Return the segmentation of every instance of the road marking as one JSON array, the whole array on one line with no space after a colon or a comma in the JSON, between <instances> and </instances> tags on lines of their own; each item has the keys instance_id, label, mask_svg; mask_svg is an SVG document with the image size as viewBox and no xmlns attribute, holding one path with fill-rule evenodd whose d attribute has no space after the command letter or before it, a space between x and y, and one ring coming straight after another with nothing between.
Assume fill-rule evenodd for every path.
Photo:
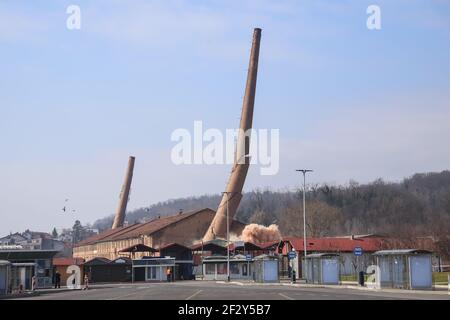
<instances>
[{"instance_id":1,"label":"road marking","mask_svg":"<svg viewBox=\"0 0 450 320\"><path fill-rule=\"evenodd\" d=\"M203 291L204 290L199 290L193 294L185 299L186 300L190 300L191 299Z\"/></svg>"},{"instance_id":2,"label":"road marking","mask_svg":"<svg viewBox=\"0 0 450 320\"><path fill-rule=\"evenodd\" d=\"M129 294L128 294L112 298L111 298L105 300L117 300L130 296L138 294L138 292L134 292Z\"/></svg>"},{"instance_id":3,"label":"road marking","mask_svg":"<svg viewBox=\"0 0 450 320\"><path fill-rule=\"evenodd\" d=\"M288 300L295 300L295 299L286 295L282 293L280 293L278 294Z\"/></svg>"}]
</instances>

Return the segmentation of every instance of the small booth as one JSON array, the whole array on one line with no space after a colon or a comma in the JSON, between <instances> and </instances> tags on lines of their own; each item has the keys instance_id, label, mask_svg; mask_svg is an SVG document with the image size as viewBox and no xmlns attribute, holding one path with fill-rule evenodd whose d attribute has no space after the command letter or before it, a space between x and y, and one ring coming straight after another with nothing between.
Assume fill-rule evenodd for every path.
<instances>
[{"instance_id":1,"label":"small booth","mask_svg":"<svg viewBox=\"0 0 450 320\"><path fill-rule=\"evenodd\" d=\"M426 250L410 249L405 249L403 250L384 250L375 252L376 262L379 269L380 276L379 283L381 287L405 289L432 289L432 252Z\"/></svg>"},{"instance_id":2,"label":"small booth","mask_svg":"<svg viewBox=\"0 0 450 320\"><path fill-rule=\"evenodd\" d=\"M175 257L175 266L173 274L174 280L191 280L195 279L194 270L193 271L194 265L193 257L191 249L187 247L177 243L171 243L159 248L160 256L167 257Z\"/></svg>"},{"instance_id":3,"label":"small booth","mask_svg":"<svg viewBox=\"0 0 450 320\"><path fill-rule=\"evenodd\" d=\"M219 239L215 239L210 241L204 242L203 241L195 244L190 248L192 252L194 252L201 255L201 256L220 255L227 255L227 244L226 240Z\"/></svg>"},{"instance_id":4,"label":"small booth","mask_svg":"<svg viewBox=\"0 0 450 320\"><path fill-rule=\"evenodd\" d=\"M166 269L170 268L173 279L173 277L175 266L175 257L143 257L140 259L136 259L132 261L132 281L134 282L138 281L155 282L167 281Z\"/></svg>"},{"instance_id":5,"label":"small booth","mask_svg":"<svg viewBox=\"0 0 450 320\"><path fill-rule=\"evenodd\" d=\"M70 266L78 266L80 269L80 278L82 282L84 278L83 265L84 263L84 259L80 258L53 258L53 262L52 262L54 270L54 274L59 271L60 276L61 284L64 285L67 283L67 279L71 276L72 272L68 272Z\"/></svg>"},{"instance_id":6,"label":"small booth","mask_svg":"<svg viewBox=\"0 0 450 320\"><path fill-rule=\"evenodd\" d=\"M0 296L8 294L10 290L10 271L11 265L10 261L0 260Z\"/></svg>"},{"instance_id":7,"label":"small booth","mask_svg":"<svg viewBox=\"0 0 450 320\"><path fill-rule=\"evenodd\" d=\"M227 274L228 276L227 267L227 256L208 256L203 259L203 280L227 280ZM230 257L230 280L252 280L252 259L248 259L248 256L238 255Z\"/></svg>"},{"instance_id":8,"label":"small booth","mask_svg":"<svg viewBox=\"0 0 450 320\"><path fill-rule=\"evenodd\" d=\"M195 278L207 279L211 279L212 273L212 269L210 269L211 274L205 278L204 261L205 258L210 256L221 257L227 256L227 241L220 239L216 239L204 242L202 241L197 243L190 247L193 257L193 273ZM220 266L219 275L223 271ZM215 266L211 266L208 268L213 268ZM225 273L226 275L226 268Z\"/></svg>"},{"instance_id":9,"label":"small booth","mask_svg":"<svg viewBox=\"0 0 450 320\"><path fill-rule=\"evenodd\" d=\"M95 283L118 282L130 282L132 279L132 264L130 259L125 257L121 257L111 261L105 258L95 258L89 261L84 264L84 273L88 275L90 282Z\"/></svg>"},{"instance_id":10,"label":"small booth","mask_svg":"<svg viewBox=\"0 0 450 320\"><path fill-rule=\"evenodd\" d=\"M279 257L270 255L264 254L253 258L253 277L256 282L279 282Z\"/></svg>"},{"instance_id":11,"label":"small booth","mask_svg":"<svg viewBox=\"0 0 450 320\"><path fill-rule=\"evenodd\" d=\"M323 284L339 284L340 265L339 262L339 254L333 253L317 253L315 254L310 254L306 256L306 262L304 257L303 262L305 266L303 271L304 273L306 268L306 279L308 283Z\"/></svg>"}]
</instances>

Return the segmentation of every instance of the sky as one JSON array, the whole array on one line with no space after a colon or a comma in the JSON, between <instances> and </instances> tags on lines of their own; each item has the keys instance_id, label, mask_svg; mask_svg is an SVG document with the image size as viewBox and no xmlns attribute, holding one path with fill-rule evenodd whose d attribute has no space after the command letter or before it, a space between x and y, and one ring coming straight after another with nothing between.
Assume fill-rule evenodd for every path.
<instances>
[{"instance_id":1,"label":"sky","mask_svg":"<svg viewBox=\"0 0 450 320\"><path fill-rule=\"evenodd\" d=\"M128 210L175 198L223 192L232 165L174 165L171 160L171 133L180 127L193 131L194 121L202 121L205 128L227 129L238 127L246 78L253 27L263 28L254 118L254 128L280 130L280 166L277 175L262 176L257 165L251 166L244 190L263 188L288 190L298 188L301 180L295 169L310 168L315 170L308 177L308 183L345 184L352 180L364 183L380 178L389 181L398 181L417 172L434 172L450 169L450 1L410 0L283 1L253 0L172 1L64 0L34 1L0 0L0 235L26 229L50 231L54 228L71 227L76 219L88 224L115 212L129 155L137 158ZM368 5L379 5L381 16L381 30L369 30L366 25ZM66 26L69 5L78 5L81 11L81 29L69 30ZM65 204L69 212L64 214L61 209Z\"/></svg>"}]
</instances>

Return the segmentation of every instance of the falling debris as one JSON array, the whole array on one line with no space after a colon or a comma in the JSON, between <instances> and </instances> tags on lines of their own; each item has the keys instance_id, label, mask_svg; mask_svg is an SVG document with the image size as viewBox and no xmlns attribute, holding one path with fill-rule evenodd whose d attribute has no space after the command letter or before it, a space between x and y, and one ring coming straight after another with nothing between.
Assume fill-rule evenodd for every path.
<instances>
[{"instance_id":1,"label":"falling debris","mask_svg":"<svg viewBox=\"0 0 450 320\"><path fill-rule=\"evenodd\" d=\"M240 237L244 241L254 243L261 243L265 242L278 241L282 239L281 234L279 230L278 225L274 224L267 227L262 225L254 224L248 224L244 229Z\"/></svg>"}]
</instances>

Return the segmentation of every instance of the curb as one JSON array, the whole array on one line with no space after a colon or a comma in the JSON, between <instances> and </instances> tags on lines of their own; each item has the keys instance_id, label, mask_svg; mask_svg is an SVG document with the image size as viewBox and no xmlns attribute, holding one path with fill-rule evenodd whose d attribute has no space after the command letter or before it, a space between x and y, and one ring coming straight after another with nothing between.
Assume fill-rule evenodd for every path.
<instances>
[{"instance_id":1,"label":"curb","mask_svg":"<svg viewBox=\"0 0 450 320\"><path fill-rule=\"evenodd\" d=\"M14 294L4 295L0 296L0 300L7 299L17 299L21 298L34 297L39 295L39 293L37 292L25 292L27 293L18 294Z\"/></svg>"},{"instance_id":2,"label":"curb","mask_svg":"<svg viewBox=\"0 0 450 320\"><path fill-rule=\"evenodd\" d=\"M281 283L267 283L245 282L240 282L234 281L230 282L222 281L216 281L217 284L223 284L247 286L285 286L301 288L317 288L340 289L348 289L365 291L372 292L398 293L411 294L449 295L450 295L450 291L444 290L448 288L445 286L434 287L430 290L417 290L395 289L386 288L380 289L370 288L366 287L362 287L355 285L325 285L303 284Z\"/></svg>"}]
</instances>

